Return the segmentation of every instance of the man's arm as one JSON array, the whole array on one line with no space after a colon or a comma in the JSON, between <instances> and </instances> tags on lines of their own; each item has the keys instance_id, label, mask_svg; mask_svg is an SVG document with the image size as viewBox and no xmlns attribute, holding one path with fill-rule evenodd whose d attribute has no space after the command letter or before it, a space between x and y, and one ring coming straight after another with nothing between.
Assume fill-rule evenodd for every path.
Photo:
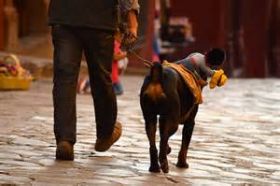
<instances>
[{"instance_id":1,"label":"man's arm","mask_svg":"<svg viewBox=\"0 0 280 186\"><path fill-rule=\"evenodd\" d=\"M121 10L125 13L123 14L126 15L127 26L122 43L122 47L126 49L127 50L134 44L137 38L138 34L137 35L138 27L138 16L140 7L138 1L139 0L119 0L121 6Z\"/></svg>"},{"instance_id":2,"label":"man's arm","mask_svg":"<svg viewBox=\"0 0 280 186\"><path fill-rule=\"evenodd\" d=\"M135 12L136 11L130 10L128 13L127 17L128 23L128 28L130 32L131 33L136 37L137 37L138 23L137 16Z\"/></svg>"},{"instance_id":3,"label":"man's arm","mask_svg":"<svg viewBox=\"0 0 280 186\"><path fill-rule=\"evenodd\" d=\"M129 4L127 8L128 8L127 21L128 19L128 28L133 35L137 37L138 24L138 20L137 17L139 13L140 9L140 7L138 1L139 0L126 0L127 4Z\"/></svg>"}]
</instances>

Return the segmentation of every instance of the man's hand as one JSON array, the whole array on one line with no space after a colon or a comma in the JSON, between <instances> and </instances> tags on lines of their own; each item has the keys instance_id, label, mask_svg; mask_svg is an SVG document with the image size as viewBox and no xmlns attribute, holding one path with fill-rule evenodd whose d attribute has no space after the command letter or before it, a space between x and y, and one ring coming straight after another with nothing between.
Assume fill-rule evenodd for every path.
<instances>
[{"instance_id":1,"label":"man's hand","mask_svg":"<svg viewBox=\"0 0 280 186\"><path fill-rule=\"evenodd\" d=\"M127 51L132 48L132 47L135 43L137 39L138 24L136 12L132 10L130 11L129 11L127 15L128 27L124 34L123 39L121 45L122 48Z\"/></svg>"},{"instance_id":2,"label":"man's hand","mask_svg":"<svg viewBox=\"0 0 280 186\"><path fill-rule=\"evenodd\" d=\"M124 34L121 44L121 49L125 51L128 51L133 48L134 45L137 39L137 38L134 34L129 31L126 31Z\"/></svg>"}]
</instances>

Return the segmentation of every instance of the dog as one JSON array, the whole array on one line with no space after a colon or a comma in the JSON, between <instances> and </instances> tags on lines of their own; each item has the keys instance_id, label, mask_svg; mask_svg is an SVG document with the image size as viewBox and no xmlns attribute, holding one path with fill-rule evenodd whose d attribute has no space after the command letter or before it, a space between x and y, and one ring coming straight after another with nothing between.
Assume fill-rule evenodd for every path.
<instances>
[{"instance_id":1,"label":"dog","mask_svg":"<svg viewBox=\"0 0 280 186\"><path fill-rule=\"evenodd\" d=\"M145 78L141 88L140 97L140 102L141 108L145 122L145 127L150 146L149 152L150 154L150 165L149 172L160 172L161 170L165 173L169 172L167 156L171 151L168 142L169 138L177 131L179 124L183 124L182 140L181 147L178 156L178 160L176 166L180 168L188 168L189 166L186 160L188 149L195 124L195 119L198 109L198 104L196 104L193 94L177 71L169 67L165 67L159 62L153 64L148 75ZM159 132L160 136L159 155L156 145L156 139L157 121L159 117Z\"/></svg>"}]
</instances>

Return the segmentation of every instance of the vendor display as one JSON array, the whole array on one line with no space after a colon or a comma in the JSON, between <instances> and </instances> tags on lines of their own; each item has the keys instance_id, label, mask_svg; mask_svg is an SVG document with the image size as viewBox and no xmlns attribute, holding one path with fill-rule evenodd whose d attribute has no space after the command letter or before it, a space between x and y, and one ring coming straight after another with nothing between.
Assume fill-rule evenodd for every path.
<instances>
[{"instance_id":1,"label":"vendor display","mask_svg":"<svg viewBox=\"0 0 280 186\"><path fill-rule=\"evenodd\" d=\"M28 90L30 87L33 78L29 71L25 69L21 66L19 58L15 55L14 54L10 54L2 58L2 60L0 57L0 90Z\"/></svg>"}]
</instances>

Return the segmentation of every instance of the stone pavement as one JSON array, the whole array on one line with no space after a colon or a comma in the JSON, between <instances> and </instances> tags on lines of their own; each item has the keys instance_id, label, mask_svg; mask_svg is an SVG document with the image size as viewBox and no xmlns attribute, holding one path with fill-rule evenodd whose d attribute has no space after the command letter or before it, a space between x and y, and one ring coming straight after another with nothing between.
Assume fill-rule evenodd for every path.
<instances>
[{"instance_id":1,"label":"stone pavement","mask_svg":"<svg viewBox=\"0 0 280 186\"><path fill-rule=\"evenodd\" d=\"M78 95L77 99L78 107L77 142L75 146L75 162L69 162L54 161L55 150L55 145L53 133L53 127L51 89L51 79L35 81L30 91L22 92L0 92L0 185L121 185L168 185L172 184L185 185L280 185L280 83L279 79L251 80L231 79L226 87L213 90L205 89L204 94L204 103L200 108L196 121L196 125L189 151L189 169L178 169L175 165L180 144L182 127L170 140L172 151L169 156L170 170L169 174L157 173L149 173L149 148L139 104L139 89L143 78L139 76L126 76L122 78L126 94L118 97L119 119L123 124L123 136L107 153L94 152L95 130L92 101L89 95Z\"/></svg>"}]
</instances>

